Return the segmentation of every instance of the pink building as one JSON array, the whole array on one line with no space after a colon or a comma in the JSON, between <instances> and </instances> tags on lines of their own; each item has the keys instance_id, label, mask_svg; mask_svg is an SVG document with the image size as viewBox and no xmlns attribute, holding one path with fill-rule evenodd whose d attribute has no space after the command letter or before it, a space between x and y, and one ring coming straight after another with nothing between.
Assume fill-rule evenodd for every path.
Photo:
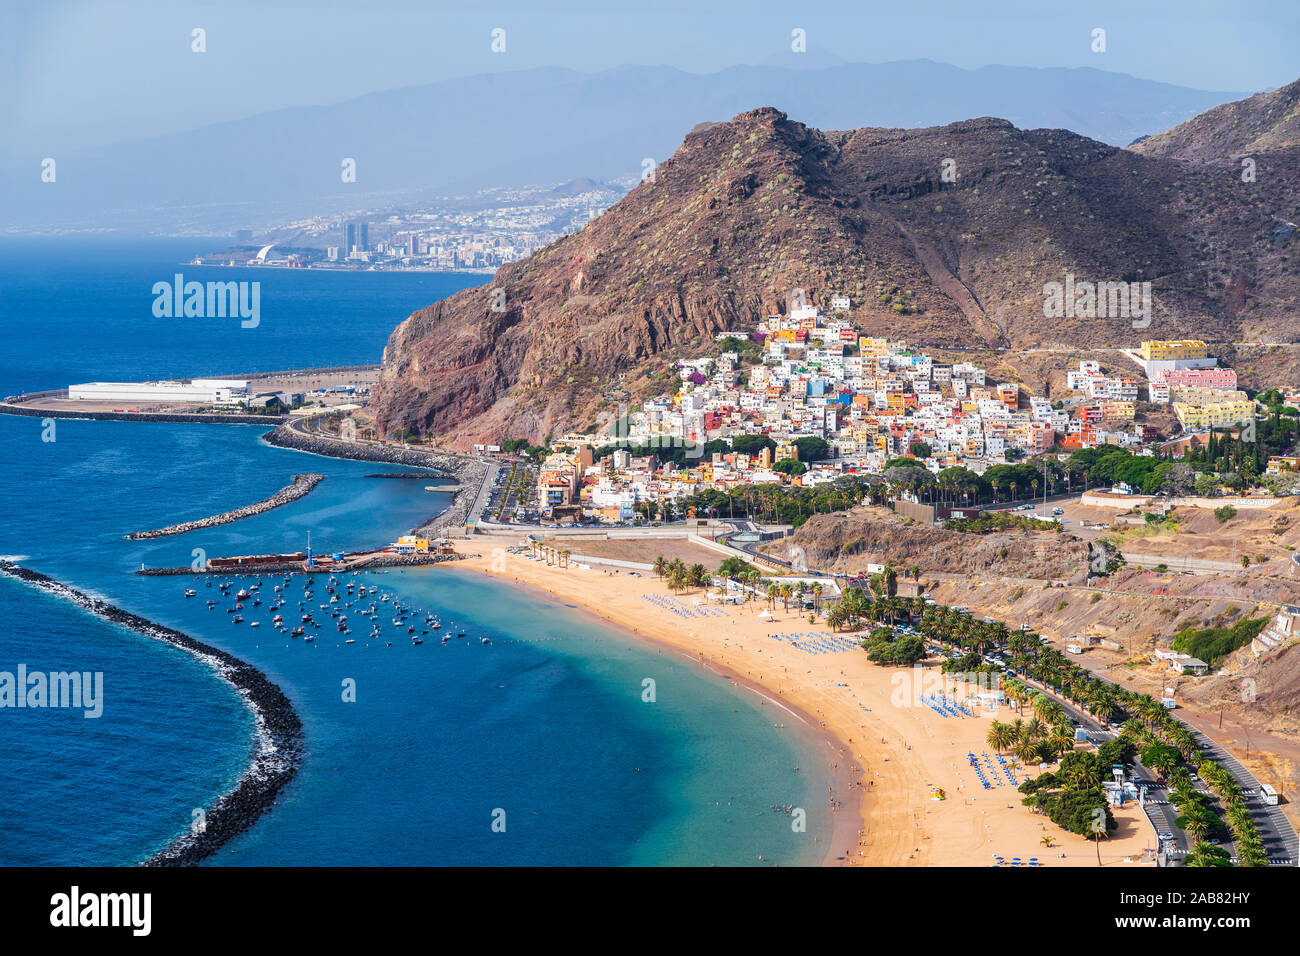
<instances>
[{"instance_id":1,"label":"pink building","mask_svg":"<svg viewBox=\"0 0 1300 956\"><path fill-rule=\"evenodd\" d=\"M1234 369L1220 367L1195 368L1167 370L1163 372L1163 380L1170 386L1185 386L1231 390L1237 388L1237 376Z\"/></svg>"}]
</instances>

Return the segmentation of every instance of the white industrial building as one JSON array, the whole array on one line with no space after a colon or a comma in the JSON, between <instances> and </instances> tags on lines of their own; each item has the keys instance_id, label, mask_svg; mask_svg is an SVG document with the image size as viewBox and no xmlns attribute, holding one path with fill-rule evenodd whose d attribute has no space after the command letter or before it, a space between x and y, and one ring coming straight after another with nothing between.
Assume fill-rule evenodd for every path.
<instances>
[{"instance_id":1,"label":"white industrial building","mask_svg":"<svg viewBox=\"0 0 1300 956\"><path fill-rule=\"evenodd\" d=\"M95 382L72 385L68 387L68 398L74 400L109 402L173 402L216 403L237 401L247 397L249 393L247 380L204 379L140 382Z\"/></svg>"}]
</instances>

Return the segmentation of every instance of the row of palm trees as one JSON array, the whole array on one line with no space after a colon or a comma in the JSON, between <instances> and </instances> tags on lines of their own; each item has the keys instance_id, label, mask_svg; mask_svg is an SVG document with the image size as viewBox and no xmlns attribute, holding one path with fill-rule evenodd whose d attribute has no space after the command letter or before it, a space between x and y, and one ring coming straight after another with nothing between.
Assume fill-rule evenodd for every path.
<instances>
[{"instance_id":1,"label":"row of palm trees","mask_svg":"<svg viewBox=\"0 0 1300 956\"><path fill-rule=\"evenodd\" d=\"M1002 621L987 621L944 605L926 605L917 629L925 636L941 644L979 657L995 651L1005 656L1009 669L1051 687L1069 702L1086 710L1105 724L1121 710L1117 686L1076 665L1058 650L1045 646L1039 634L1030 630L1012 630ZM1013 695L1035 693L1011 680L1004 687L1008 699L1016 702Z\"/></svg>"},{"instance_id":2,"label":"row of palm trees","mask_svg":"<svg viewBox=\"0 0 1300 956\"><path fill-rule=\"evenodd\" d=\"M1010 668L1041 683L1106 723L1118 715L1128 716L1121 733L1136 741L1161 742L1176 749L1219 799L1224 808L1224 819L1232 833L1239 866L1267 866L1267 856L1239 784L1229 769L1202 754L1196 736L1157 699L1099 678L1055 649L1044 646L1032 631L1010 631L1003 622L981 620L944 606L927 606L918 630L937 641L981 654L995 648L1007 653ZM1198 805L1188 773L1178 768L1170 778L1174 793L1182 802L1187 831L1199 845L1207 831L1205 808ZM1003 685L1007 698L1022 709L1027 700L1036 711L1052 703L1048 697L1013 680ZM1211 865L1225 854L1207 843L1183 861L1188 865ZM999 734L1004 746L1015 747L1020 741L1019 733L1013 739Z\"/></svg>"},{"instance_id":3,"label":"row of palm trees","mask_svg":"<svg viewBox=\"0 0 1300 956\"><path fill-rule=\"evenodd\" d=\"M1036 692L1017 681L1011 681L1001 686L1007 699L1016 705L1021 714L1027 702L1034 716L1027 720L1018 717L1014 722L1007 723L993 720L986 741L1000 753L1010 749L1023 764L1057 760L1064 754L1073 750L1075 745L1074 728L1063 708L1041 692Z\"/></svg>"},{"instance_id":4,"label":"row of palm trees","mask_svg":"<svg viewBox=\"0 0 1300 956\"><path fill-rule=\"evenodd\" d=\"M812 597L813 603L813 614L819 613L824 586L819 582L782 582L767 577L752 567L742 568L725 566L721 569L727 578L746 587L746 601L761 595L766 597L770 609L775 610L776 602L780 601L787 612L792 600L801 607L806 594ZM670 589L673 585L672 570L675 566L680 568L683 564L679 559L667 560L661 555L656 558L653 566L656 574L667 579ZM696 569L704 570L702 565L696 565L686 571L692 572Z\"/></svg>"},{"instance_id":5,"label":"row of palm trees","mask_svg":"<svg viewBox=\"0 0 1300 956\"><path fill-rule=\"evenodd\" d=\"M674 592L692 587L707 587L712 576L704 565L697 563L688 567L678 557L668 561L661 555L656 558L653 565L655 573L665 580L669 590Z\"/></svg>"},{"instance_id":6,"label":"row of palm trees","mask_svg":"<svg viewBox=\"0 0 1300 956\"><path fill-rule=\"evenodd\" d=\"M1186 726L1158 702L1144 695L1133 694L1135 717L1124 724L1122 733L1136 742L1163 743L1177 750L1217 797L1223 809L1222 816L1211 807L1200 792L1196 790L1186 767L1163 765L1171 787L1170 802L1179 807L1183 814L1174 822L1193 838L1193 847L1183 862L1188 866L1229 866L1227 852L1206 842L1206 837L1216 833L1225 823L1231 833L1239 866L1268 866L1268 857L1256 825L1246 804L1242 789L1232 773L1220 763L1203 755L1194 736Z\"/></svg>"},{"instance_id":7,"label":"row of palm trees","mask_svg":"<svg viewBox=\"0 0 1300 956\"><path fill-rule=\"evenodd\" d=\"M567 568L569 564L569 559L572 552L568 549L559 549L540 541L529 538L529 545L530 553L536 557L543 558L547 564Z\"/></svg>"}]
</instances>

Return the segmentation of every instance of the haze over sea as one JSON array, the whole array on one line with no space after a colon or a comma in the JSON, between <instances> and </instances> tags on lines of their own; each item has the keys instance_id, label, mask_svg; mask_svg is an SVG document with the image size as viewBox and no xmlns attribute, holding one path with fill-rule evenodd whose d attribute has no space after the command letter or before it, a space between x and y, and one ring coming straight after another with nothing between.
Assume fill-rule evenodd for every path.
<instances>
[{"instance_id":1,"label":"haze over sea","mask_svg":"<svg viewBox=\"0 0 1300 956\"><path fill-rule=\"evenodd\" d=\"M796 721L759 697L567 607L463 573L437 567L356 577L466 630L466 639L414 646L381 615L385 638L344 643L327 624L313 645L277 635L266 607L244 609L245 625L234 625L218 590L190 577L140 578L134 568L190 564L196 547L210 555L301 549L309 529L316 550L354 549L386 543L443 508L446 496L424 491L424 482L364 478L392 467L309 456L260 443L261 427L59 420L54 442L42 442L41 419L0 416L1 555L236 654L279 682L305 723L306 759L275 809L211 860L221 864L565 864L818 862L831 834L823 744L782 725ZM216 241L94 242L0 242L1 394L64 386L68 383L374 363L393 327L412 310L489 277L179 267ZM190 827L193 814L234 783L249 757L251 718L234 692L188 654L91 617L70 604L0 577L0 669L103 671L104 716L87 720L79 710L1 710L0 864L133 864ZM237 319L156 319L150 287L178 273L197 280L256 279L262 283L261 325L241 330ZM128 542L121 536L261 500L307 469L328 476L309 496L251 519L174 537ZM807 833L794 833L782 806L807 808ZM643 679L656 680L656 702L642 702ZM287 611L295 611L304 578L296 577ZM506 833L490 828L498 807L506 812ZM347 679L355 680L356 702L342 700ZM264 576L265 598L280 577Z\"/></svg>"}]
</instances>

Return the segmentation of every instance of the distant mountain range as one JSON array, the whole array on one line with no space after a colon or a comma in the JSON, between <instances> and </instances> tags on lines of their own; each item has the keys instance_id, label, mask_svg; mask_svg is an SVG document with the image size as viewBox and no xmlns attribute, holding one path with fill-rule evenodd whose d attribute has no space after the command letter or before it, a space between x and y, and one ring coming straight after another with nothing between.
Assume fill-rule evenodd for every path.
<instances>
[{"instance_id":1,"label":"distant mountain range","mask_svg":"<svg viewBox=\"0 0 1300 956\"><path fill-rule=\"evenodd\" d=\"M1300 79L1287 86L1214 108L1167 131L1146 139L1133 148L1144 155L1212 163L1233 162L1250 155L1300 147Z\"/></svg>"},{"instance_id":2,"label":"distant mountain range","mask_svg":"<svg viewBox=\"0 0 1300 956\"><path fill-rule=\"evenodd\" d=\"M872 64L849 63L789 68L804 61L791 54L764 65L740 66L712 74L692 74L664 66L636 66L591 73L549 68L481 75L364 96L338 105L281 110L156 138L57 157L57 183L40 182L42 154L5 154L0 200L9 230L94 229L160 233L219 231L436 195L465 194L489 187L569 181L578 176L614 181L640 177L645 159L663 160L700 119L724 119L766 102L823 129L927 127L985 115L999 115L1020 128L1066 129L1115 146L1163 131L1242 94L1206 92L1089 69L1041 69L993 66L970 70L925 60ZM357 162L357 183L344 185L339 174L345 157Z\"/></svg>"},{"instance_id":3,"label":"distant mountain range","mask_svg":"<svg viewBox=\"0 0 1300 956\"><path fill-rule=\"evenodd\" d=\"M858 329L919 345L984 348L1134 346L1143 338L1300 338L1300 278L1294 233L1300 178L1295 146L1259 151L1253 180L1222 158L1287 138L1283 92L1216 109L1130 151L1060 129L1022 130L1003 119L981 118L921 129L869 128L824 133L769 107L745 112L724 123L701 123L650 177L590 224L520 262L501 267L489 287L466 290L413 314L390 337L373 406L382 425L435 433L454 445L516 436L536 440L594 426L612 390L633 400L671 390L677 379L672 360L709 353L720 331L748 332L763 316L787 312L796 289L825 309L834 293L848 294ZM1129 316L1045 315L1047 285L1073 281L1150 284L1152 312L1143 322Z\"/></svg>"}]
</instances>

